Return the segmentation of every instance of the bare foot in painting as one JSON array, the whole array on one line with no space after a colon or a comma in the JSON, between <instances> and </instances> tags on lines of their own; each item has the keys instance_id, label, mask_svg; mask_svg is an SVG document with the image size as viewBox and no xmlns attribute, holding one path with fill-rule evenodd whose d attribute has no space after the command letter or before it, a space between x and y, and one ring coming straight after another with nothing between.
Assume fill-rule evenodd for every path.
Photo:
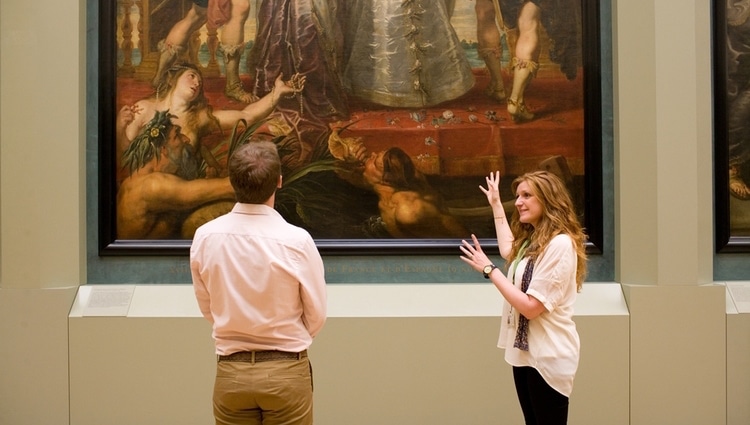
<instances>
[{"instance_id":1,"label":"bare foot in painting","mask_svg":"<svg viewBox=\"0 0 750 425\"><path fill-rule=\"evenodd\" d=\"M745 182L742 178L739 171L736 166L730 166L729 175L729 189L731 194L736 197L742 200L750 200L750 188Z\"/></svg>"},{"instance_id":2,"label":"bare foot in painting","mask_svg":"<svg viewBox=\"0 0 750 425\"><path fill-rule=\"evenodd\" d=\"M257 101L259 98L251 93L245 91L243 88L241 83L237 82L237 83L230 85L225 86L225 94L228 98L244 103L248 104Z\"/></svg>"}]
</instances>

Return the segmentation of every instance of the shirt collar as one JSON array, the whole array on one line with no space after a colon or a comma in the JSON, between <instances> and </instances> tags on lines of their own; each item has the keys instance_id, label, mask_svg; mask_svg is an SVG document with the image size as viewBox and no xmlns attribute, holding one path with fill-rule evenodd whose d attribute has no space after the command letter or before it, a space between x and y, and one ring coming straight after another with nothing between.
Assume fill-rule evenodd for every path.
<instances>
[{"instance_id":1,"label":"shirt collar","mask_svg":"<svg viewBox=\"0 0 750 425\"><path fill-rule=\"evenodd\" d=\"M278 212L274 209L264 204L253 204L241 203L237 202L232 209L232 213L236 213L250 215L269 215L271 214L278 215Z\"/></svg>"}]
</instances>

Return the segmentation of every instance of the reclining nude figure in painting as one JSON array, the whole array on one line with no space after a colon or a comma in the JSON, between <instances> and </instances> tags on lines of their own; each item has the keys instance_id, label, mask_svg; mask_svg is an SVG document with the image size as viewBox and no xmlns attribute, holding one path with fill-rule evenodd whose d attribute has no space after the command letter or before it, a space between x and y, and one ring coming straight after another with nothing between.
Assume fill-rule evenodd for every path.
<instances>
[{"instance_id":1,"label":"reclining nude figure in painting","mask_svg":"<svg viewBox=\"0 0 750 425\"><path fill-rule=\"evenodd\" d=\"M171 122L173 117L166 111L160 111L144 128L142 132L125 151L123 157L124 166L130 171L130 175L123 180L117 194L117 239L178 239L185 215L190 211L202 205L219 200L234 200L234 192L228 178L194 178L197 171L197 162L188 138L181 133L181 128Z\"/></svg>"},{"instance_id":2,"label":"reclining nude figure in painting","mask_svg":"<svg viewBox=\"0 0 750 425\"><path fill-rule=\"evenodd\" d=\"M380 152L368 152L359 138L342 138L336 131L329 140L329 147L334 157L350 165L351 172L339 173L340 177L357 186L369 188L377 194L380 215L372 225L379 227L392 237L399 238L459 238L467 234L466 228L454 217L447 212L441 196L429 183L423 174L418 170L410 157L400 147L392 147Z\"/></svg>"},{"instance_id":3,"label":"reclining nude figure in painting","mask_svg":"<svg viewBox=\"0 0 750 425\"><path fill-rule=\"evenodd\" d=\"M118 115L116 125L116 164L118 172L118 182L124 178L121 160L121 156L137 135L142 132L143 128L155 115L156 111L169 111L175 124L181 127L183 136L187 137L196 154L208 163L209 167L222 168L200 143L202 138L212 133L225 132L234 128L240 120L244 120L248 125L266 118L273 112L281 97L300 92L304 89L305 76L294 75L287 81L282 80L283 76L279 75L275 81L274 89L270 93L238 110L228 109L214 110L205 95L202 74L198 67L191 63L181 62L173 65L167 72L161 83L152 96L122 107Z\"/></svg>"}]
</instances>

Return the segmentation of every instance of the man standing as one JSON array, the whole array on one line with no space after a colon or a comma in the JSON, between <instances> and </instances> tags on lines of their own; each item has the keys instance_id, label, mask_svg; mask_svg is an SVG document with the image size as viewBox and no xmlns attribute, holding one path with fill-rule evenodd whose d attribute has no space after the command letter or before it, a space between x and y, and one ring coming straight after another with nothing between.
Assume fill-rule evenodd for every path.
<instances>
[{"instance_id":1,"label":"man standing","mask_svg":"<svg viewBox=\"0 0 750 425\"><path fill-rule=\"evenodd\" d=\"M195 293L201 312L212 324L218 358L213 400L216 424L292 424L307 425L313 422L311 367L307 355L307 349L326 321L326 291L323 262L309 233L286 222L274 208L275 194L282 182L280 159L275 145L270 142L251 142L238 149L229 160L228 171L238 201L230 213L208 222L196 230L190 253L191 270Z\"/></svg>"}]
</instances>

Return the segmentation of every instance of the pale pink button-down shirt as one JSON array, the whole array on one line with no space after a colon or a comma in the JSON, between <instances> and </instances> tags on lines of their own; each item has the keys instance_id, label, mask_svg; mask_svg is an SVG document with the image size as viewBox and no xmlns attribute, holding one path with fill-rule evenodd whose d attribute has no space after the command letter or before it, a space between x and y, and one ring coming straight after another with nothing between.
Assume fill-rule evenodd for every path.
<instances>
[{"instance_id":1,"label":"pale pink button-down shirt","mask_svg":"<svg viewBox=\"0 0 750 425\"><path fill-rule=\"evenodd\" d=\"M237 203L231 212L205 224L196 231L190 251L190 263L194 289L201 312L212 323L217 355L227 355L239 351L262 350L277 350L297 352L307 349L325 323L327 298L323 263L312 238L306 230L287 223L277 211L265 205Z\"/></svg>"}]
</instances>

